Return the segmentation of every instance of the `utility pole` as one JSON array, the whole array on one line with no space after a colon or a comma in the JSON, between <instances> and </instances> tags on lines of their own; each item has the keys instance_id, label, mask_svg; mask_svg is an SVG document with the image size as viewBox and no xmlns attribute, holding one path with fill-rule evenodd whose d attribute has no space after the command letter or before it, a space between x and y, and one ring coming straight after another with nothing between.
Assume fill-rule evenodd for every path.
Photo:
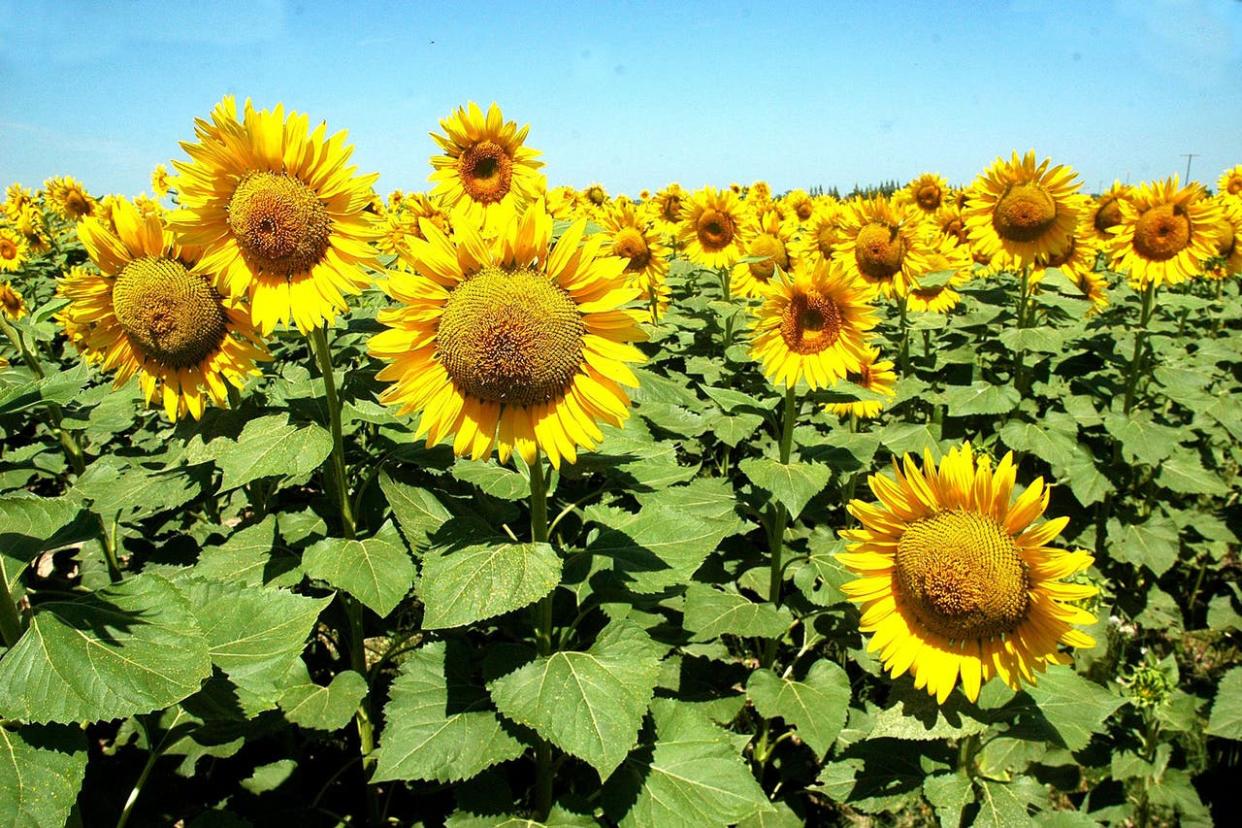
<instances>
[{"instance_id":1,"label":"utility pole","mask_svg":"<svg viewBox=\"0 0 1242 828\"><path fill-rule=\"evenodd\" d=\"M1187 166L1185 179L1183 183L1189 183L1190 177L1191 162L1194 157L1197 157L1201 154L1195 153L1186 153L1181 156L1187 158Z\"/></svg>"}]
</instances>

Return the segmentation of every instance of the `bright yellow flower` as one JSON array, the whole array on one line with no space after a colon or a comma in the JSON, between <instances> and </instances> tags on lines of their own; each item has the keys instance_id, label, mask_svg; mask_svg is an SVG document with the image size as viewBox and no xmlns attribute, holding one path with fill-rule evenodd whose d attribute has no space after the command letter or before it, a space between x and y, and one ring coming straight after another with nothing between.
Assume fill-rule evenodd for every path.
<instances>
[{"instance_id":1,"label":"bright yellow flower","mask_svg":"<svg viewBox=\"0 0 1242 828\"><path fill-rule=\"evenodd\" d=\"M834 200L829 199L817 203L811 216L803 225L800 231L789 246L791 256L795 259L809 259L813 262L828 261L832 258L835 247L841 239L840 225L843 213L841 205Z\"/></svg>"},{"instance_id":2,"label":"bright yellow flower","mask_svg":"<svg viewBox=\"0 0 1242 828\"><path fill-rule=\"evenodd\" d=\"M1128 273L1130 283L1138 289L1149 285L1174 284L1193 278L1202 272L1205 263L1217 253L1216 239L1220 217L1219 204L1207 197L1202 186L1193 182L1181 188L1175 177L1139 186L1132 191L1129 198L1120 202L1121 216L1108 250L1116 272Z\"/></svg>"},{"instance_id":3,"label":"bright yellow flower","mask_svg":"<svg viewBox=\"0 0 1242 828\"><path fill-rule=\"evenodd\" d=\"M894 364L890 361L879 359L880 351L872 346L866 346L860 368L857 372L847 372L846 380L864 389L892 398L896 396ZM887 403L882 400L860 400L846 403L830 403L825 406L826 411L843 418L855 416L861 419L873 419L878 417Z\"/></svg>"},{"instance_id":4,"label":"bright yellow flower","mask_svg":"<svg viewBox=\"0 0 1242 828\"><path fill-rule=\"evenodd\" d=\"M22 268L26 262L29 254L29 246L25 237L17 229L7 226L0 226L0 272L13 272Z\"/></svg>"},{"instance_id":5,"label":"bright yellow flower","mask_svg":"<svg viewBox=\"0 0 1242 828\"><path fill-rule=\"evenodd\" d=\"M1078 228L1079 235L1088 236L1101 245L1106 246L1113 241L1113 229L1121 222L1121 209L1120 202L1128 198L1132 188L1116 179L1106 192L1089 201Z\"/></svg>"},{"instance_id":6,"label":"bright yellow flower","mask_svg":"<svg viewBox=\"0 0 1242 828\"><path fill-rule=\"evenodd\" d=\"M16 221L25 207L33 203L33 196L29 189L16 182L9 185L6 189L6 199L3 205L3 214L11 221Z\"/></svg>"},{"instance_id":7,"label":"bright yellow flower","mask_svg":"<svg viewBox=\"0 0 1242 828\"><path fill-rule=\"evenodd\" d=\"M119 387L136 374L146 402L161 402L170 420L188 413L199 419L207 402L228 407L226 381L241 389L247 377L258 374L254 361L269 358L243 304L219 292L212 280L195 268L196 250L177 245L158 216L144 216L126 199L118 199L113 207L115 234L96 218L85 219L78 228L82 244L101 273L76 268L63 279L59 292L71 301L65 310L66 332L72 342L80 336L89 361L98 361L103 371L116 371L115 385Z\"/></svg>"},{"instance_id":8,"label":"bright yellow flower","mask_svg":"<svg viewBox=\"0 0 1242 828\"><path fill-rule=\"evenodd\" d=\"M931 172L922 174L910 182L905 188L915 206L925 214L929 215L935 213L945 203L950 191L947 181L940 175Z\"/></svg>"},{"instance_id":9,"label":"bright yellow flower","mask_svg":"<svg viewBox=\"0 0 1242 828\"><path fill-rule=\"evenodd\" d=\"M924 244L919 228L921 214L912 206L899 206L881 196L870 199L857 199L845 206L840 225L840 240L834 247L834 260L840 263L849 274L856 276L878 289L883 296L901 298L912 288L915 276L908 253Z\"/></svg>"},{"instance_id":10,"label":"bright yellow flower","mask_svg":"<svg viewBox=\"0 0 1242 828\"><path fill-rule=\"evenodd\" d=\"M804 224L810 220L814 214L816 205L813 199L804 191L800 189L793 189L780 200L784 206L796 217L796 221L800 224Z\"/></svg>"},{"instance_id":11,"label":"bright yellow flower","mask_svg":"<svg viewBox=\"0 0 1242 828\"><path fill-rule=\"evenodd\" d=\"M181 144L192 161L173 163L179 174L171 183L178 193L180 207L169 220L181 243L203 248L198 272L221 275L226 293L249 296L253 321L264 335L292 320L303 333L327 323L349 308L343 296L358 293L372 281L365 268L379 266L372 243L379 234L376 216L368 210L377 174L359 176L348 161L353 150L342 131L328 138L324 122L310 132L308 116L276 107L272 110L256 110L248 99L239 121L234 98L227 96L213 109L210 121L199 119L194 126L198 142Z\"/></svg>"},{"instance_id":12,"label":"bright yellow flower","mask_svg":"<svg viewBox=\"0 0 1242 828\"><path fill-rule=\"evenodd\" d=\"M756 310L751 349L751 357L760 362L764 375L778 387L793 388L803 379L811 389L826 388L846 377L849 372L859 372L866 355L867 338L879 319L870 301L873 292L863 283L851 277L836 263L819 262L812 265L804 260L797 263L792 274L781 273L766 284L763 304Z\"/></svg>"},{"instance_id":13,"label":"bright yellow flower","mask_svg":"<svg viewBox=\"0 0 1242 828\"><path fill-rule=\"evenodd\" d=\"M770 210L751 215L742 230L747 258L763 257L758 261L740 262L733 266L730 281L731 294L740 297L752 297L761 296L776 270L789 271L791 263L789 245L797 226L796 220L783 220L778 212Z\"/></svg>"},{"instance_id":14,"label":"bright yellow flower","mask_svg":"<svg viewBox=\"0 0 1242 828\"><path fill-rule=\"evenodd\" d=\"M158 164L153 170L151 178L152 189L157 198L162 198L168 195L170 188L170 181L168 171L164 164Z\"/></svg>"},{"instance_id":15,"label":"bright yellow flower","mask_svg":"<svg viewBox=\"0 0 1242 828\"><path fill-rule=\"evenodd\" d=\"M571 221L577 218L581 208L580 197L576 189L571 186L564 185L549 190L547 201L548 210L555 219L565 221Z\"/></svg>"},{"instance_id":16,"label":"bright yellow flower","mask_svg":"<svg viewBox=\"0 0 1242 828\"><path fill-rule=\"evenodd\" d=\"M874 633L867 650L877 652L893 678L912 671L916 687L945 702L960 678L966 698L977 700L981 685L996 675L1016 691L1024 681L1033 684L1048 665L1071 663L1058 646L1091 647L1095 641L1074 625L1094 623L1093 615L1073 603L1096 595L1096 587L1060 580L1089 568L1094 558L1084 551L1068 552L1048 547L1068 523L1068 517L1036 523L1048 506L1050 490L1039 477L1016 499L1012 499L1017 470L1010 453L993 469L986 455L976 456L969 443L950 451L937 466L928 452L921 467L908 455L893 464L893 478L877 473L868 480L877 502L852 501L847 508L863 527L840 532L849 545L838 559L861 577L844 585L841 590L861 607L861 630Z\"/></svg>"},{"instance_id":17,"label":"bright yellow flower","mask_svg":"<svg viewBox=\"0 0 1242 828\"><path fill-rule=\"evenodd\" d=\"M938 234L934 238L912 250L909 255L910 270L913 280L906 298L908 310L916 312L947 313L960 303L960 294L954 289L966 283L973 276L974 262L968 248L959 244L955 238ZM941 274L934 285L921 283L919 279L930 274ZM948 270L949 276L942 276Z\"/></svg>"},{"instance_id":18,"label":"bright yellow flower","mask_svg":"<svg viewBox=\"0 0 1242 828\"><path fill-rule=\"evenodd\" d=\"M1225 197L1221 199L1221 221L1218 226L1217 245L1217 254L1223 261L1221 269L1225 276L1242 274L1242 199Z\"/></svg>"},{"instance_id":19,"label":"bright yellow flower","mask_svg":"<svg viewBox=\"0 0 1242 828\"><path fill-rule=\"evenodd\" d=\"M0 310L6 316L13 320L17 320L26 315L27 309L22 295L9 282L0 282Z\"/></svg>"},{"instance_id":20,"label":"bright yellow flower","mask_svg":"<svg viewBox=\"0 0 1242 828\"><path fill-rule=\"evenodd\" d=\"M646 211L639 211L634 205L617 203L604 214L603 227L607 242L604 248L605 254L624 258L627 262L625 273L627 284L639 289L641 298L649 307L654 296L658 319L667 308L670 292L665 282L669 269L669 256L671 251L646 217Z\"/></svg>"},{"instance_id":21,"label":"bright yellow flower","mask_svg":"<svg viewBox=\"0 0 1242 828\"><path fill-rule=\"evenodd\" d=\"M709 186L694 194L688 203L684 202L679 237L686 256L693 262L707 268L731 267L735 261L746 255L742 230L745 214L742 204L733 191L719 191Z\"/></svg>"},{"instance_id":22,"label":"bright yellow flower","mask_svg":"<svg viewBox=\"0 0 1242 828\"><path fill-rule=\"evenodd\" d=\"M1242 198L1242 163L1224 171L1218 181L1218 187L1220 194L1240 198Z\"/></svg>"},{"instance_id":23,"label":"bright yellow flower","mask_svg":"<svg viewBox=\"0 0 1242 828\"><path fill-rule=\"evenodd\" d=\"M96 204L95 199L88 194L83 185L74 178L66 176L48 179L44 184L48 204L57 215L76 222L92 214Z\"/></svg>"},{"instance_id":24,"label":"bright yellow flower","mask_svg":"<svg viewBox=\"0 0 1242 828\"><path fill-rule=\"evenodd\" d=\"M638 296L638 289L626 286L625 259L604 255L607 238L600 233L584 241L586 220L575 222L552 244L552 220L540 199L495 238L485 240L474 226L456 227L452 240L426 221L422 226L427 240L411 240L405 260L414 273L393 272L381 287L400 304L381 311L377 319L390 328L372 337L367 348L372 356L391 362L376 377L392 383L380 396L402 414L421 412L416 438L426 435L429 446L452 434L455 454L484 459L496 448L503 463L515 451L530 463L540 449L554 463L575 462L578 448L594 448L602 438L597 422L619 425L629 416L629 401L621 385L637 386L637 379L627 364L644 361L642 353L629 343L646 337L639 325L642 314L624 307Z\"/></svg>"},{"instance_id":25,"label":"bright yellow flower","mask_svg":"<svg viewBox=\"0 0 1242 828\"><path fill-rule=\"evenodd\" d=\"M678 184L674 182L657 192L650 203L654 222L660 233L666 237L673 237L677 235L683 216L684 209L690 197Z\"/></svg>"}]
</instances>

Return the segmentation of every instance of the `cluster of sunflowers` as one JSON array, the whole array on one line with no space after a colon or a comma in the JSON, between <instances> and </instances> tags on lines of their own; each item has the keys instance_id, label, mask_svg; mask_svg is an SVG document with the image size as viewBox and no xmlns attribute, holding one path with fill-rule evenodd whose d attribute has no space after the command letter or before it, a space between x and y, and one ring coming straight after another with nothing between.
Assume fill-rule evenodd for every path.
<instances>
[{"instance_id":1,"label":"cluster of sunflowers","mask_svg":"<svg viewBox=\"0 0 1242 828\"><path fill-rule=\"evenodd\" d=\"M1118 183L1097 198L1082 193L1074 170L1028 154L998 160L964 190L928 172L891 194L840 199L796 190L777 197L765 183L688 192L673 184L638 198L609 197L602 186L547 188L538 152L525 145L528 129L471 103L441 122L429 193L374 195L376 176L357 173L346 138L281 107L262 111L225 97L182 146L189 159L156 169L151 186L173 209L146 197L94 199L72 178L49 181L40 197L10 186L0 229L0 270L17 271L30 254L57 244L58 223L72 225L95 266L64 273L57 291L69 301L58 317L70 342L119 385L137 376L146 401L161 403L170 418L201 416L208 402L227 407L269 354L264 339L290 324L319 343L352 296L375 284L394 301L377 316L387 329L371 337L367 351L382 362L383 402L419 418L416 435L433 444L449 439L457 456L571 463L604 440L600 424L620 425L628 415L640 342L670 307L669 264L678 257L720 277L723 297L746 303L751 313L750 351L769 379L787 392L787 428L797 386L821 390L847 379L880 397L830 407L838 415L875 416L893 391L894 367L871 342L881 303L891 303L904 323L909 312L946 313L958 304L963 283L1003 271L1021 274L1023 300L1055 268L1099 309L1107 303L1107 273L1116 270L1145 292L1201 276L1219 279L1242 270L1242 165L1224 173L1217 197L1175 179L1132 187ZM1092 618L1073 604L1095 588L1061 581L1091 565L1090 554L1050 549L1066 520L1038 521L1048 504L1048 489L1037 479L1014 500L1016 468L1008 456L994 467L967 444L940 460L895 464L894 477L872 477L877 503L851 502L861 528L844 532L851 545L841 560L862 577L843 588L863 609L862 624L893 675L911 670L918 685L944 700L960 679L969 698L994 674L1015 687L1052 663L1064 663L1057 645L1090 646L1091 639L1073 627ZM21 296L6 285L0 294L9 317L24 312Z\"/></svg>"}]
</instances>

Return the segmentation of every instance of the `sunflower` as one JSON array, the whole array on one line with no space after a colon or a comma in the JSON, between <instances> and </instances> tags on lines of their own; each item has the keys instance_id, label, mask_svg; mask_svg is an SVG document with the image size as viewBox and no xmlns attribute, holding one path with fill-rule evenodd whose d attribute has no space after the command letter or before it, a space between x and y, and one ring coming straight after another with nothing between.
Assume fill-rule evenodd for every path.
<instances>
[{"instance_id":1,"label":"sunflower","mask_svg":"<svg viewBox=\"0 0 1242 828\"><path fill-rule=\"evenodd\" d=\"M879 321L871 302L872 290L853 278L838 264L821 261L811 264L804 260L797 263L792 274L783 273L768 282L764 289L764 302L756 311L751 350L751 357L760 362L765 376L776 385L792 389L803 378L811 389L827 387L862 368L869 333Z\"/></svg>"},{"instance_id":2,"label":"sunflower","mask_svg":"<svg viewBox=\"0 0 1242 828\"><path fill-rule=\"evenodd\" d=\"M639 294L625 283L626 259L602 255L607 239L600 233L583 242L587 221L579 219L551 245L552 220L540 199L493 239L485 240L474 226L456 227L452 240L426 221L423 228L427 240L412 240L406 260L414 273L394 272L381 286L401 305L380 311L378 320L390 328L372 337L367 348L372 356L391 361L376 377L393 383L381 395L382 402L398 407L400 413L422 412L416 436L426 435L429 446L452 434L456 454L484 459L496 448L503 463L516 450L529 464L541 449L555 465L575 461L578 448L592 449L602 438L597 421L620 425L629 415L628 398L621 385L636 386L638 381L626 363L642 362L643 354L629 342L646 338L638 323L643 314L622 308Z\"/></svg>"},{"instance_id":3,"label":"sunflower","mask_svg":"<svg viewBox=\"0 0 1242 828\"><path fill-rule=\"evenodd\" d=\"M1030 285L1038 284L1042 281L1047 269L1056 268L1081 287L1084 282L1083 273L1094 272L1100 247L1089 235L1071 235L1064 247L1051 253L1037 257L1035 266L1030 275Z\"/></svg>"},{"instance_id":4,"label":"sunflower","mask_svg":"<svg viewBox=\"0 0 1242 828\"><path fill-rule=\"evenodd\" d=\"M1117 226L1121 219L1120 202L1128 198L1132 188L1116 179L1108 190L1090 201L1079 224L1078 231L1079 235L1088 235L1101 245L1110 244L1113 238L1113 228Z\"/></svg>"},{"instance_id":5,"label":"sunflower","mask_svg":"<svg viewBox=\"0 0 1242 828\"><path fill-rule=\"evenodd\" d=\"M834 248L834 258L851 274L874 286L886 297L902 297L910 290L915 275L907 254L923 244L919 230L919 213L911 206L901 207L882 196L869 199L858 199L845 206L840 225L841 239Z\"/></svg>"},{"instance_id":6,"label":"sunflower","mask_svg":"<svg viewBox=\"0 0 1242 828\"><path fill-rule=\"evenodd\" d=\"M745 246L742 234L745 212L741 202L735 193L716 189L708 186L696 193L684 206L679 233L679 237L686 254L691 261L708 268L730 267L738 259L745 255Z\"/></svg>"},{"instance_id":7,"label":"sunflower","mask_svg":"<svg viewBox=\"0 0 1242 828\"><path fill-rule=\"evenodd\" d=\"M504 120L500 107L492 102L485 116L476 102L470 102L439 122L446 135L431 133L433 139L445 153L430 158L434 171L428 179L436 184L431 196L440 201L451 215L463 214L454 221L469 222L491 234L506 223L510 215L519 211L546 190L546 180L539 170L544 164L536 158L542 153L524 145L530 125L519 127L516 122Z\"/></svg>"},{"instance_id":8,"label":"sunflower","mask_svg":"<svg viewBox=\"0 0 1242 828\"><path fill-rule=\"evenodd\" d=\"M3 214L11 221L16 221L25 206L33 204L33 196L30 190L19 183L14 182L7 187L5 193L6 197L3 206Z\"/></svg>"},{"instance_id":9,"label":"sunflower","mask_svg":"<svg viewBox=\"0 0 1242 828\"><path fill-rule=\"evenodd\" d=\"M800 224L804 224L810 220L814 214L816 206L814 201L810 195L801 189L794 189L784 195L781 200L784 206L796 217L796 221Z\"/></svg>"},{"instance_id":10,"label":"sunflower","mask_svg":"<svg viewBox=\"0 0 1242 828\"><path fill-rule=\"evenodd\" d=\"M381 234L375 242L380 251L389 254L396 254L406 243L409 238L423 238L420 221L427 218L444 233L451 233L451 222L449 217L433 200L423 193L403 193L398 190L389 196L389 207L384 211L380 224Z\"/></svg>"},{"instance_id":11,"label":"sunflower","mask_svg":"<svg viewBox=\"0 0 1242 828\"><path fill-rule=\"evenodd\" d=\"M103 353L88 348L87 339L92 326L90 322L79 322L73 305L69 304L53 315L53 320L61 326L68 341L89 365L95 365L102 361ZM84 284L84 280L98 278L83 265L75 265L57 282L56 295L68 299L67 287L71 293L75 285Z\"/></svg>"},{"instance_id":12,"label":"sunflower","mask_svg":"<svg viewBox=\"0 0 1242 828\"><path fill-rule=\"evenodd\" d=\"M26 237L16 229L8 226L0 226L0 272L13 272L22 268L26 262L29 254L29 247Z\"/></svg>"},{"instance_id":13,"label":"sunflower","mask_svg":"<svg viewBox=\"0 0 1242 828\"><path fill-rule=\"evenodd\" d=\"M816 261L827 261L831 259L836 245L841 240L840 225L842 214L841 205L834 200L828 199L817 203L811 217L802 226L800 231L789 246L791 256L795 259L807 258Z\"/></svg>"},{"instance_id":14,"label":"sunflower","mask_svg":"<svg viewBox=\"0 0 1242 828\"><path fill-rule=\"evenodd\" d=\"M1033 149L1020 159L1016 151L1009 162L1000 157L974 183L964 213L972 245L990 257L997 257L1001 266L1021 267L1033 265L1036 256L1050 253L1063 246L1076 227L1079 216L1085 208L1086 197L1078 193L1080 185L1074 170L1064 165L1051 166L1051 159L1046 158L1037 166Z\"/></svg>"},{"instance_id":15,"label":"sunflower","mask_svg":"<svg viewBox=\"0 0 1242 828\"><path fill-rule=\"evenodd\" d=\"M778 212L769 210L754 214L742 229L747 258L759 260L738 263L733 266L730 284L731 294L739 297L753 297L762 295L764 286L771 280L776 269L786 271L790 270L790 257L789 244L797 227L796 219L784 220Z\"/></svg>"},{"instance_id":16,"label":"sunflower","mask_svg":"<svg viewBox=\"0 0 1242 828\"><path fill-rule=\"evenodd\" d=\"M162 198L168 195L170 188L170 184L168 170L164 164L158 164L152 172L151 179L152 190L157 198Z\"/></svg>"},{"instance_id":17,"label":"sunflower","mask_svg":"<svg viewBox=\"0 0 1242 828\"><path fill-rule=\"evenodd\" d=\"M576 189L571 186L563 185L548 191L547 198L547 209L556 220L571 221L577 218L580 208L580 197Z\"/></svg>"},{"instance_id":18,"label":"sunflower","mask_svg":"<svg viewBox=\"0 0 1242 828\"><path fill-rule=\"evenodd\" d=\"M686 204L690 197L675 181L657 192L649 203L652 219L657 230L666 237L675 237L678 233Z\"/></svg>"},{"instance_id":19,"label":"sunflower","mask_svg":"<svg viewBox=\"0 0 1242 828\"><path fill-rule=\"evenodd\" d=\"M22 295L9 282L1 282L0 287L0 310L6 316L15 321L26 315L27 309Z\"/></svg>"},{"instance_id":20,"label":"sunflower","mask_svg":"<svg viewBox=\"0 0 1242 828\"><path fill-rule=\"evenodd\" d=\"M192 161L173 163L179 174L171 183L178 193L180 207L169 220L181 243L201 247L200 272L220 275L227 294L249 296L253 321L264 335L292 319L302 333L329 322L348 307L342 294L356 294L371 281L363 267L377 265L376 252L370 243L379 235L376 216L366 209L374 196L372 186L378 175L357 176L347 162L353 150L342 131L328 138L323 122L311 133L307 115L276 109L256 111L248 99L239 122L233 97L227 96L212 110L211 121L196 120L197 142L181 144Z\"/></svg>"},{"instance_id":21,"label":"sunflower","mask_svg":"<svg viewBox=\"0 0 1242 828\"><path fill-rule=\"evenodd\" d=\"M961 246L955 238L937 234L934 239L911 250L909 256L911 272L915 277L905 298L909 310L917 312L947 313L960 303L961 296L955 289L968 281L973 274L974 262L967 247ZM949 275L935 280L937 284L920 284L920 278L929 274L942 274L947 271Z\"/></svg>"},{"instance_id":22,"label":"sunflower","mask_svg":"<svg viewBox=\"0 0 1242 828\"><path fill-rule=\"evenodd\" d=\"M1221 269L1225 276L1242 274L1242 199L1230 199L1226 197L1221 199L1221 220L1218 226L1217 245L1217 255L1222 261Z\"/></svg>"},{"instance_id":23,"label":"sunflower","mask_svg":"<svg viewBox=\"0 0 1242 828\"><path fill-rule=\"evenodd\" d=\"M1218 181L1218 187L1220 194L1240 198L1242 198L1242 163L1223 172Z\"/></svg>"},{"instance_id":24,"label":"sunflower","mask_svg":"<svg viewBox=\"0 0 1242 828\"><path fill-rule=\"evenodd\" d=\"M925 214L929 215L935 213L945 203L950 191L947 181L940 175L928 172L921 175L910 182L905 188L915 206Z\"/></svg>"},{"instance_id":25,"label":"sunflower","mask_svg":"<svg viewBox=\"0 0 1242 828\"><path fill-rule=\"evenodd\" d=\"M942 206L929 216L927 220L942 235L955 239L959 246L970 248L969 236L966 229L964 216L961 208L954 201L946 199Z\"/></svg>"},{"instance_id":26,"label":"sunflower","mask_svg":"<svg viewBox=\"0 0 1242 828\"><path fill-rule=\"evenodd\" d=\"M18 209L18 215L12 219L14 229L25 238L31 253L40 254L50 250L50 243L47 228L42 211L35 204L27 202Z\"/></svg>"},{"instance_id":27,"label":"sunflower","mask_svg":"<svg viewBox=\"0 0 1242 828\"><path fill-rule=\"evenodd\" d=\"M747 190L746 195L746 200L753 203L758 202L770 201L772 197L771 187L766 181L758 180L753 183Z\"/></svg>"},{"instance_id":28,"label":"sunflower","mask_svg":"<svg viewBox=\"0 0 1242 828\"><path fill-rule=\"evenodd\" d=\"M1010 453L993 469L986 455L976 456L968 442L948 452L938 467L928 452L921 467L907 454L900 465L894 458L893 479L878 473L868 480L878 502L851 501L847 508L863 527L840 532L848 546L838 559L861 577L842 586L843 593L862 606L861 630L874 633L867 649L877 651L893 679L911 670L916 684L943 704L960 678L966 697L975 702L982 684L996 675L1016 691L1023 681L1034 684L1047 665L1071 663L1057 646L1092 647L1095 641L1073 625L1093 623L1093 615L1071 603L1097 594L1095 586L1060 581L1089 567L1094 558L1085 551L1068 552L1048 547L1069 521L1066 517L1035 523L1048 506L1050 490L1039 477L1011 502L1017 470Z\"/></svg>"},{"instance_id":29,"label":"sunflower","mask_svg":"<svg viewBox=\"0 0 1242 828\"><path fill-rule=\"evenodd\" d=\"M254 361L269 358L242 304L220 293L211 280L195 268L195 250L179 246L157 216L143 216L129 201L120 198L113 207L115 235L97 218L84 219L79 228L80 239L100 274L76 268L62 280L59 292L71 301L64 311L71 324L65 327L70 341L82 335L84 348L104 371L116 370L115 385L119 387L136 374L148 404L159 398L171 420L188 412L198 420L207 401L228 407L226 381L241 389L249 375L259 375Z\"/></svg>"},{"instance_id":30,"label":"sunflower","mask_svg":"<svg viewBox=\"0 0 1242 828\"><path fill-rule=\"evenodd\" d=\"M83 185L74 178L67 176L49 179L43 184L51 210L61 217L75 222L93 214L97 202L86 191Z\"/></svg>"},{"instance_id":31,"label":"sunflower","mask_svg":"<svg viewBox=\"0 0 1242 828\"><path fill-rule=\"evenodd\" d=\"M606 254L627 260L625 271L627 284L639 289L641 299L649 305L654 301L658 316L663 314L669 302L669 290L665 282L669 269L669 250L651 224L644 219L645 213L631 204L614 204L603 216L603 226L607 241L604 248Z\"/></svg>"},{"instance_id":32,"label":"sunflower","mask_svg":"<svg viewBox=\"0 0 1242 828\"><path fill-rule=\"evenodd\" d=\"M896 377L892 361L879 359L880 351L872 346L865 346L859 371L847 372L846 380L864 389L892 398L896 395L895 387ZM863 419L873 419L878 417L887 403L882 400L861 400L852 402L826 404L825 410L842 418L853 416Z\"/></svg>"},{"instance_id":33,"label":"sunflower","mask_svg":"<svg viewBox=\"0 0 1242 828\"><path fill-rule=\"evenodd\" d=\"M1134 189L1129 199L1121 201L1121 220L1116 229L1109 250L1115 271L1128 273L1131 284L1140 288L1150 285L1158 287L1163 283L1176 284L1194 277L1202 271L1204 263L1217 254L1216 237L1220 215L1219 205L1206 196L1202 186L1193 182L1180 188L1177 176L1165 180L1142 185Z\"/></svg>"}]
</instances>

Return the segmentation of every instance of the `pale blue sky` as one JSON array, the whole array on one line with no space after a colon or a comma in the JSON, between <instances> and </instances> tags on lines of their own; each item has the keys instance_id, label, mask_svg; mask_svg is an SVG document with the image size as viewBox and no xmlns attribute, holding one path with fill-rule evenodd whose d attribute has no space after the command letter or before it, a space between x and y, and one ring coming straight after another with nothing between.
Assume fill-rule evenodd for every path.
<instances>
[{"instance_id":1,"label":"pale blue sky","mask_svg":"<svg viewBox=\"0 0 1242 828\"><path fill-rule=\"evenodd\" d=\"M153 165L181 155L178 145L224 93L252 97L262 108L281 102L350 133L361 169L382 172L379 189L424 189L436 121L465 100L499 101L507 117L531 124L530 145L543 151L550 184L603 182L609 190L630 192L676 180L689 187L766 178L777 189L904 180L930 168L964 184L996 156L1027 147L1077 167L1090 190L1117 177L1137 181L1185 170L1185 152L1195 152L1192 175L1213 185L1222 168L1242 161L1242 2L1231 0L950 3L564 2L482 3L150 2L0 2L0 180L36 185L52 174L74 174L94 192L144 192Z\"/></svg>"}]
</instances>

